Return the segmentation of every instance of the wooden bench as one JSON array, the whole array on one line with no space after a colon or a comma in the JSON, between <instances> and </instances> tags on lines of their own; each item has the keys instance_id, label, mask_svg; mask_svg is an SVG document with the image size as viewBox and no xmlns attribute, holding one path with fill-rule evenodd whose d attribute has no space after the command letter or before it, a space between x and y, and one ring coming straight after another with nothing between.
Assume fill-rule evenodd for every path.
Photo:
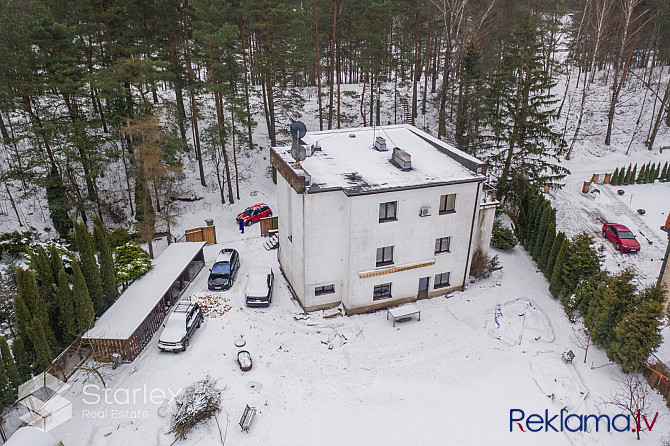
<instances>
[{"instance_id":1,"label":"wooden bench","mask_svg":"<svg viewBox=\"0 0 670 446\"><path fill-rule=\"evenodd\" d=\"M239 424L242 430L243 431L248 432L256 412L255 408L251 407L247 404L245 408L242 416L240 420Z\"/></svg>"},{"instance_id":2,"label":"wooden bench","mask_svg":"<svg viewBox=\"0 0 670 446\"><path fill-rule=\"evenodd\" d=\"M395 327L396 322L402 319L411 317L413 315L418 315L418 319L420 322L420 310L415 304L411 303L405 305L387 310L387 321L390 315L393 319L393 326Z\"/></svg>"}]
</instances>

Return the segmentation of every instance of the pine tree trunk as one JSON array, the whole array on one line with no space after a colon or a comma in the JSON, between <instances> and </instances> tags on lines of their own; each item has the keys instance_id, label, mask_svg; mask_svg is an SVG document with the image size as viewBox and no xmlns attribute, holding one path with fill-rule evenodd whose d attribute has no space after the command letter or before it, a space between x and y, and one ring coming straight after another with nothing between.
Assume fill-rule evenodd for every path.
<instances>
[{"instance_id":1,"label":"pine tree trunk","mask_svg":"<svg viewBox=\"0 0 670 446\"><path fill-rule=\"evenodd\" d=\"M193 69L191 59L189 36L187 26L186 14L185 10L186 2L180 8L182 13L183 27L187 68L188 72L189 88L189 92L191 104L192 122L193 127L192 129L194 140L195 154L198 165L201 185L204 187L207 186L205 176L201 150L198 124L196 100L195 94Z\"/></svg>"},{"instance_id":2,"label":"pine tree trunk","mask_svg":"<svg viewBox=\"0 0 670 446\"><path fill-rule=\"evenodd\" d=\"M253 147L252 124L252 116L250 108L249 81L249 70L245 45L246 43L246 37L244 31L244 20L242 14L239 14L238 19L238 26L240 34L241 49L243 62L245 95L245 103L247 115L246 117L247 123L247 128L249 147L251 150ZM240 12L240 0L237 0L237 7Z\"/></svg>"},{"instance_id":3,"label":"pine tree trunk","mask_svg":"<svg viewBox=\"0 0 670 446\"><path fill-rule=\"evenodd\" d=\"M323 129L323 111L321 93L321 69L319 49L319 42L318 19L318 4L317 0L314 0L315 33L316 66L317 74L317 99L318 103L319 123L319 127L321 132Z\"/></svg>"}]
</instances>

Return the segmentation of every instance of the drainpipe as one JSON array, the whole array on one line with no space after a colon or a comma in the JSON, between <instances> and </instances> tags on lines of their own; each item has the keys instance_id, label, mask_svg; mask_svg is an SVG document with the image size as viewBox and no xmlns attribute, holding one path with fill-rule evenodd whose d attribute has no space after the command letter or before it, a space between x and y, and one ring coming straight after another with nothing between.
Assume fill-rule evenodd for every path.
<instances>
[{"instance_id":1,"label":"drainpipe","mask_svg":"<svg viewBox=\"0 0 670 446\"><path fill-rule=\"evenodd\" d=\"M471 256L472 241L473 237L474 229L476 222L477 211L480 203L480 188L482 183L480 181L477 186L476 200L473 211L471 229L469 242L468 247L468 252L467 256L463 282L463 291L466 287L467 281Z\"/></svg>"}]
</instances>

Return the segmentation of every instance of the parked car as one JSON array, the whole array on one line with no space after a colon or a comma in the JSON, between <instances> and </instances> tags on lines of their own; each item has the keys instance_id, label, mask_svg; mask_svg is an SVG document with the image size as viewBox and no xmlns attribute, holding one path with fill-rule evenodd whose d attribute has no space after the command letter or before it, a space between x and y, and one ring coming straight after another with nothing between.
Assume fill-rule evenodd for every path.
<instances>
[{"instance_id":1,"label":"parked car","mask_svg":"<svg viewBox=\"0 0 670 446\"><path fill-rule=\"evenodd\" d=\"M640 249L640 245L635 236L626 226L614 223L605 223L602 228L603 236L615 244L616 249L622 252L638 252Z\"/></svg>"},{"instance_id":2,"label":"parked car","mask_svg":"<svg viewBox=\"0 0 670 446\"><path fill-rule=\"evenodd\" d=\"M203 321L203 314L200 307L197 303L188 301L179 301L169 315L164 325L165 326L159 338L158 345L159 349L163 351L173 351L171 352L185 351L188 347L190 338Z\"/></svg>"},{"instance_id":3,"label":"parked car","mask_svg":"<svg viewBox=\"0 0 670 446\"><path fill-rule=\"evenodd\" d=\"M236 220L237 222L241 219L244 221L245 225L249 226L254 223L259 221L261 218L270 217L272 216L272 211L268 205L263 203L259 203L249 207L242 212L237 215Z\"/></svg>"},{"instance_id":4,"label":"parked car","mask_svg":"<svg viewBox=\"0 0 670 446\"><path fill-rule=\"evenodd\" d=\"M272 300L274 274L271 268L263 266L258 266L253 268L249 274L245 293L245 297L247 306L269 306Z\"/></svg>"},{"instance_id":5,"label":"parked car","mask_svg":"<svg viewBox=\"0 0 670 446\"><path fill-rule=\"evenodd\" d=\"M222 249L219 254L213 266L210 270L210 274L208 280L208 289L212 291L219 290L228 290L233 284L240 266L240 260L238 252L234 249Z\"/></svg>"}]
</instances>

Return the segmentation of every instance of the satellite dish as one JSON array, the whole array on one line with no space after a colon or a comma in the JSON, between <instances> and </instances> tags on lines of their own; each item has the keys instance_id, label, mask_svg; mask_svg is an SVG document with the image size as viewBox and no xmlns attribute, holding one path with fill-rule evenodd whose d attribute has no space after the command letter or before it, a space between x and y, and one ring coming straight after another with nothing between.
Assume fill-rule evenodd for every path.
<instances>
[{"instance_id":1,"label":"satellite dish","mask_svg":"<svg viewBox=\"0 0 670 446\"><path fill-rule=\"evenodd\" d=\"M294 139L300 139L305 136L307 131L306 127L304 123L300 121L294 121L290 126L290 133Z\"/></svg>"}]
</instances>

